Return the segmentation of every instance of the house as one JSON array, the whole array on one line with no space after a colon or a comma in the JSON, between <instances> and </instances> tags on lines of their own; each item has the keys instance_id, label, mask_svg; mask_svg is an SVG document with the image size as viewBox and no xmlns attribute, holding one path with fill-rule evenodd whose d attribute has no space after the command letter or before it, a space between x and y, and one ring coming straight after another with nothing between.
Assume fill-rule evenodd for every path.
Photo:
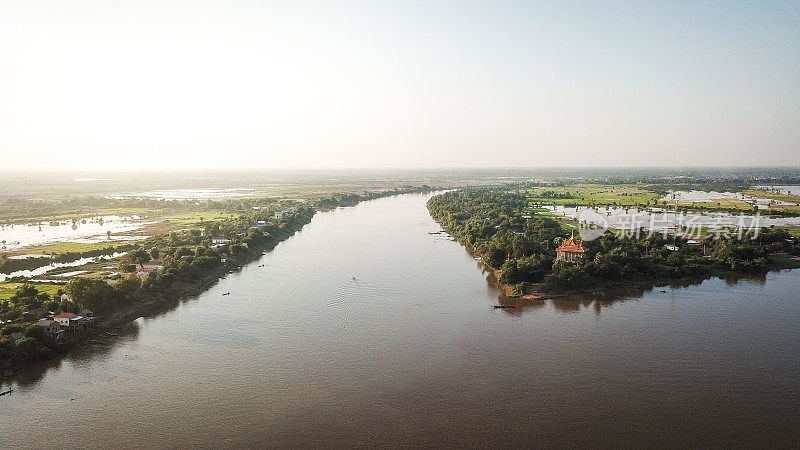
<instances>
[{"instance_id":1,"label":"house","mask_svg":"<svg viewBox=\"0 0 800 450\"><path fill-rule=\"evenodd\" d=\"M679 249L679 247L675 245L667 244L666 243L665 247L667 250L674 251L678 251Z\"/></svg>"},{"instance_id":2,"label":"house","mask_svg":"<svg viewBox=\"0 0 800 450\"><path fill-rule=\"evenodd\" d=\"M78 313L78 315L86 317L91 317L94 315L92 310L88 309L84 309Z\"/></svg>"},{"instance_id":3,"label":"house","mask_svg":"<svg viewBox=\"0 0 800 450\"><path fill-rule=\"evenodd\" d=\"M570 239L565 239L560 246L556 249L557 255L557 260L575 261L581 259L585 256L585 251L582 245L582 241L576 241L574 238L574 231Z\"/></svg>"},{"instance_id":4,"label":"house","mask_svg":"<svg viewBox=\"0 0 800 450\"><path fill-rule=\"evenodd\" d=\"M58 298L57 300L60 302L70 302L71 300L69 296L65 293L62 293Z\"/></svg>"},{"instance_id":5,"label":"house","mask_svg":"<svg viewBox=\"0 0 800 450\"><path fill-rule=\"evenodd\" d=\"M138 271L137 271L135 275L138 279L142 280L147 278L154 272L148 272L140 270Z\"/></svg>"},{"instance_id":6,"label":"house","mask_svg":"<svg viewBox=\"0 0 800 450\"><path fill-rule=\"evenodd\" d=\"M212 244L215 245L226 245L231 243L232 242L230 239L224 238L212 238Z\"/></svg>"},{"instance_id":7,"label":"house","mask_svg":"<svg viewBox=\"0 0 800 450\"><path fill-rule=\"evenodd\" d=\"M78 315L71 313L63 312L53 316L53 320L57 322L61 327L66 328L70 326L70 320Z\"/></svg>"},{"instance_id":8,"label":"house","mask_svg":"<svg viewBox=\"0 0 800 450\"><path fill-rule=\"evenodd\" d=\"M295 210L292 208L286 208L274 213L272 217L274 218L272 219L279 219L285 215L285 214L293 212Z\"/></svg>"},{"instance_id":9,"label":"house","mask_svg":"<svg viewBox=\"0 0 800 450\"><path fill-rule=\"evenodd\" d=\"M159 272L163 270L163 263L159 259L155 259L146 263L140 264L140 270L148 272Z\"/></svg>"},{"instance_id":10,"label":"house","mask_svg":"<svg viewBox=\"0 0 800 450\"><path fill-rule=\"evenodd\" d=\"M53 320L57 322L61 327L74 331L80 330L80 329L89 322L85 317L72 313L68 313L64 312L63 313L53 316Z\"/></svg>"},{"instance_id":11,"label":"house","mask_svg":"<svg viewBox=\"0 0 800 450\"><path fill-rule=\"evenodd\" d=\"M36 323L43 328L45 333L57 339L59 339L62 332L60 323L50 318L43 318Z\"/></svg>"},{"instance_id":12,"label":"house","mask_svg":"<svg viewBox=\"0 0 800 450\"><path fill-rule=\"evenodd\" d=\"M146 278L152 275L156 275L162 271L163 271L163 266L160 260L152 260L146 264L144 263L139 265L139 269L136 273L137 278L142 279Z\"/></svg>"}]
</instances>

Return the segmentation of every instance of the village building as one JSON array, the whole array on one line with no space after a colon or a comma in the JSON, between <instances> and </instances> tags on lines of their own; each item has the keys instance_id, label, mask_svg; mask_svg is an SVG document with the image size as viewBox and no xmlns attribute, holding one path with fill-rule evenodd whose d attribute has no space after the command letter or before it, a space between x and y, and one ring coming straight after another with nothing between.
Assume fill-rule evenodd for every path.
<instances>
[{"instance_id":1,"label":"village building","mask_svg":"<svg viewBox=\"0 0 800 450\"><path fill-rule=\"evenodd\" d=\"M154 259L146 263L140 264L140 270L151 272L155 271L160 272L163 268L163 263L158 259Z\"/></svg>"},{"instance_id":2,"label":"village building","mask_svg":"<svg viewBox=\"0 0 800 450\"><path fill-rule=\"evenodd\" d=\"M53 320L57 322L62 327L69 327L69 323L71 318L76 315L72 313L69 313L63 312L61 313L53 316Z\"/></svg>"},{"instance_id":3,"label":"village building","mask_svg":"<svg viewBox=\"0 0 800 450\"><path fill-rule=\"evenodd\" d=\"M556 249L557 255L557 260L575 261L581 259L585 256L585 251L582 245L582 241L575 240L574 231L570 239L565 239L560 246Z\"/></svg>"},{"instance_id":4,"label":"village building","mask_svg":"<svg viewBox=\"0 0 800 450\"><path fill-rule=\"evenodd\" d=\"M155 276L163 270L163 266L160 260L155 259L146 263L140 264L138 269L136 273L137 278L142 279L149 277L152 275Z\"/></svg>"},{"instance_id":5,"label":"village building","mask_svg":"<svg viewBox=\"0 0 800 450\"><path fill-rule=\"evenodd\" d=\"M55 339L59 339L62 333L61 326L58 322L51 318L43 318L38 321L37 324L42 327L44 332L49 335L55 338Z\"/></svg>"},{"instance_id":6,"label":"village building","mask_svg":"<svg viewBox=\"0 0 800 450\"><path fill-rule=\"evenodd\" d=\"M294 211L294 208L285 208L281 210L274 213L272 217L274 219L279 219L285 215Z\"/></svg>"},{"instance_id":7,"label":"village building","mask_svg":"<svg viewBox=\"0 0 800 450\"><path fill-rule=\"evenodd\" d=\"M88 325L89 321L84 317L77 314L63 312L59 314L52 317L54 321L55 321L60 325L62 329L66 329L70 331L77 331L83 328L84 325Z\"/></svg>"}]
</instances>

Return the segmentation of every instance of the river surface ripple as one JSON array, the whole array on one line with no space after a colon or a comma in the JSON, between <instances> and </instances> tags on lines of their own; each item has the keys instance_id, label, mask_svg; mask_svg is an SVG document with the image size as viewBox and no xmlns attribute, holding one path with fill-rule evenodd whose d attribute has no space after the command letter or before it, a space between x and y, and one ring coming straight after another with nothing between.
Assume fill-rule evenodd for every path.
<instances>
[{"instance_id":1,"label":"river surface ripple","mask_svg":"<svg viewBox=\"0 0 800 450\"><path fill-rule=\"evenodd\" d=\"M773 445L797 447L800 442L800 337L798 295L800 271L782 271L758 279L727 282L715 278L689 287L660 288L618 301L537 301L513 309L493 310L499 294L475 260L459 244L427 232L440 229L424 209L428 194L395 196L319 214L304 229L255 262L223 280L203 294L155 317L138 319L106 348L80 349L63 360L23 372L12 385L16 391L0 398L0 447L20 448L56 444L81 447L211 447L463 445L598 446L621 445Z\"/></svg>"}]
</instances>

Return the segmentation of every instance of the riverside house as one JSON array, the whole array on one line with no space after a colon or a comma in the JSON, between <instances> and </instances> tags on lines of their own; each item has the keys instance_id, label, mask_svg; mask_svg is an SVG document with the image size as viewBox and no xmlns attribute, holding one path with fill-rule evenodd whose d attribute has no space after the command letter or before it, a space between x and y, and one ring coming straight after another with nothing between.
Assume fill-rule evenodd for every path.
<instances>
[{"instance_id":1,"label":"riverside house","mask_svg":"<svg viewBox=\"0 0 800 450\"><path fill-rule=\"evenodd\" d=\"M62 331L60 323L55 320L51 318L42 318L36 323L42 327L44 332L49 335L56 339L60 338Z\"/></svg>"},{"instance_id":2,"label":"riverside house","mask_svg":"<svg viewBox=\"0 0 800 450\"><path fill-rule=\"evenodd\" d=\"M72 313L63 312L53 316L52 319L57 322L62 328L71 331L80 331L83 327L89 323L88 319L82 316Z\"/></svg>"}]
</instances>

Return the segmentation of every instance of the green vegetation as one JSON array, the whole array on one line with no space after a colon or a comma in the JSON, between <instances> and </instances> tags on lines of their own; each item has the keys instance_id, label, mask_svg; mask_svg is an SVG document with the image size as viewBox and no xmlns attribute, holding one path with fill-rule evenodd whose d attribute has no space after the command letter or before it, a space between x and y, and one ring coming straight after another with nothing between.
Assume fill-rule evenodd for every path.
<instances>
[{"instance_id":1,"label":"green vegetation","mask_svg":"<svg viewBox=\"0 0 800 450\"><path fill-rule=\"evenodd\" d=\"M92 243L70 242L61 242L53 244L38 246L34 249L36 253L51 255L57 255L67 253L81 253L120 247L132 245L130 241L126 241L104 240L105 241ZM31 251L26 251L26 253L31 253Z\"/></svg>"},{"instance_id":2,"label":"green vegetation","mask_svg":"<svg viewBox=\"0 0 800 450\"><path fill-rule=\"evenodd\" d=\"M741 212L754 212L754 207L750 204L740 199L726 198L721 198L713 201L703 202L697 202L679 201L677 205L691 209L719 210L736 213Z\"/></svg>"},{"instance_id":3,"label":"green vegetation","mask_svg":"<svg viewBox=\"0 0 800 450\"><path fill-rule=\"evenodd\" d=\"M109 246L92 250L80 252L65 252L52 256L33 257L20 259L12 259L4 256L0 256L0 273L7 274L23 270L33 270L37 268L46 266L52 263L68 263L76 261L83 258L92 258L100 256L109 255L119 252L126 251L134 247L137 244L127 244L118 246Z\"/></svg>"},{"instance_id":4,"label":"green vegetation","mask_svg":"<svg viewBox=\"0 0 800 450\"><path fill-rule=\"evenodd\" d=\"M722 238L708 242L704 245L689 245L685 239L677 238L666 239L660 234L639 238L623 238L609 232L594 241L584 243L585 253L583 258L574 262L556 260L556 248L568 234L558 221L545 215L531 214L527 206L529 191L515 188L472 188L449 192L432 198L428 204L429 211L441 226L460 242L471 246L489 266L498 270L498 280L503 285L545 282L539 289L552 291L577 290L625 281L650 282L688 276L708 276L721 271L752 272L768 270L770 255L785 252L795 256L800 255L800 246L787 230L775 228L762 229L756 240L740 240ZM576 195L563 191L561 195ZM523 290L515 287L515 293Z\"/></svg>"},{"instance_id":5,"label":"green vegetation","mask_svg":"<svg viewBox=\"0 0 800 450\"><path fill-rule=\"evenodd\" d=\"M213 222L233 217L231 213L225 213L213 211L208 211L206 212L195 212L166 216L162 218L176 224L186 226L194 226L203 225L208 222Z\"/></svg>"},{"instance_id":6,"label":"green vegetation","mask_svg":"<svg viewBox=\"0 0 800 450\"><path fill-rule=\"evenodd\" d=\"M649 207L673 207L675 202L660 200L668 193L664 186L657 184L597 184L561 183L519 185L518 189L527 191L529 203L535 211L539 211L539 205L559 205L567 207L584 206ZM722 211L734 213L751 213L756 209L746 201L732 198L723 198L702 202L681 201L677 204L683 209ZM792 205L775 205L766 210L762 210L761 214L792 216L800 214L800 207ZM764 198L771 198L789 201L800 202L800 197L761 191L748 190L743 193ZM718 184L704 184L696 183L685 187L686 189L710 191ZM736 192L740 189L736 186L727 186L729 191Z\"/></svg>"},{"instance_id":7,"label":"green vegetation","mask_svg":"<svg viewBox=\"0 0 800 450\"><path fill-rule=\"evenodd\" d=\"M574 185L546 187L536 187L528 190L528 200L533 203L542 204L571 206L586 205L636 206L655 205L660 204L660 195L641 187L632 185L589 185L578 184Z\"/></svg>"},{"instance_id":8,"label":"green vegetation","mask_svg":"<svg viewBox=\"0 0 800 450\"><path fill-rule=\"evenodd\" d=\"M759 190L748 190L742 191L743 194L756 197L771 199L786 202L796 203L800 204L800 196L796 195L792 195L773 192L766 190L761 189Z\"/></svg>"},{"instance_id":9,"label":"green vegetation","mask_svg":"<svg viewBox=\"0 0 800 450\"><path fill-rule=\"evenodd\" d=\"M21 282L2 282L0 285L0 302L12 300L12 297L26 284ZM57 291L63 288L63 285L43 283L37 283L32 285L37 289L37 291L45 294L50 297L56 294Z\"/></svg>"},{"instance_id":10,"label":"green vegetation","mask_svg":"<svg viewBox=\"0 0 800 450\"><path fill-rule=\"evenodd\" d=\"M0 284L0 355L0 363L20 364L39 360L66 350L78 340L79 333L69 333L69 337L56 342L35 322L49 311L57 313L90 309L97 313L113 315L117 311L153 309L182 297L198 293L226 271L252 260L292 235L310 221L316 210L349 205L365 200L393 194L428 191L433 188L423 186L360 194L343 194L324 197L313 205L297 201L269 201L269 206L255 208L249 207L234 215L214 216L216 220L202 220L202 229L196 228L154 236L134 244L90 250L82 253L63 253L52 258L5 259L5 263L14 265L18 261L38 262L99 255L123 249L128 253L115 261L123 274L114 280L105 279L104 271L96 271L73 278L63 286L14 282ZM62 301L61 293L66 293L69 299ZM247 200L247 204L256 203L260 200ZM15 341L11 336L21 332Z\"/></svg>"}]
</instances>

